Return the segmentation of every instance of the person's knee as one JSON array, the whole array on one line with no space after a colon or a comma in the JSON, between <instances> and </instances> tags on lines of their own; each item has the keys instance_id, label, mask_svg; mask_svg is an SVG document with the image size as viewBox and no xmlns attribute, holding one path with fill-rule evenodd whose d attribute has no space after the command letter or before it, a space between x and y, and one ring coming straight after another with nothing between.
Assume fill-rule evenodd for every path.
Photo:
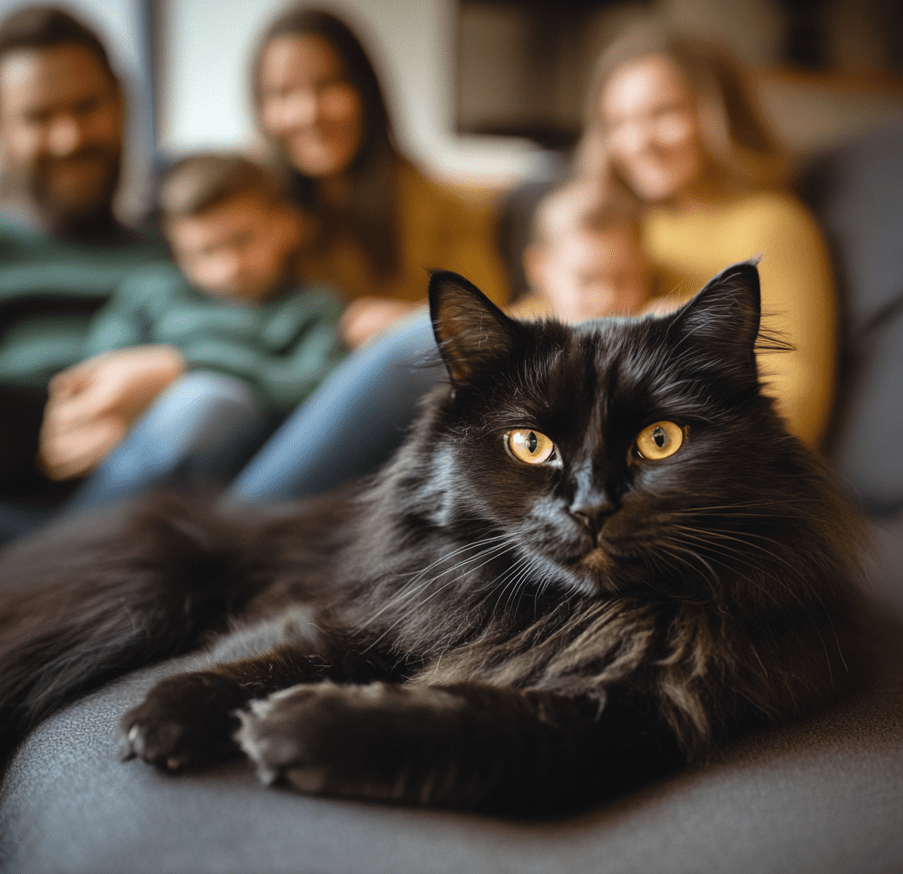
<instances>
[{"instance_id":1,"label":"person's knee","mask_svg":"<svg viewBox=\"0 0 903 874\"><path fill-rule=\"evenodd\" d=\"M179 456L192 448L208 447L227 438L232 433L257 428L264 419L264 413L254 392L246 383L234 377L210 372L194 372L184 376L170 386L135 425L129 436L129 443L134 446L140 444L147 457L162 457Z\"/></svg>"},{"instance_id":2,"label":"person's knee","mask_svg":"<svg viewBox=\"0 0 903 874\"><path fill-rule=\"evenodd\" d=\"M260 410L260 404L255 393L248 383L236 377L209 371L197 371L186 374L170 386L158 400L158 404L197 413L207 408L216 409L229 408L244 409L257 414Z\"/></svg>"}]
</instances>

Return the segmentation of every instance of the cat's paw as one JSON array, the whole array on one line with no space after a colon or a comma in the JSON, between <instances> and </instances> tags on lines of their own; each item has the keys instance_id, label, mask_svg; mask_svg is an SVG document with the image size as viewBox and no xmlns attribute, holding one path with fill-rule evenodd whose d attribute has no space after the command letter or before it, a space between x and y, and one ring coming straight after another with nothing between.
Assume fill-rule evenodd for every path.
<instances>
[{"instance_id":1,"label":"cat's paw","mask_svg":"<svg viewBox=\"0 0 903 874\"><path fill-rule=\"evenodd\" d=\"M234 683L214 673L200 672L178 675L163 680L152 689L142 704L128 711L121 719L118 732L121 761L137 758L170 772L196 768L229 758L238 752L232 737L238 725L238 719L233 712L243 703Z\"/></svg>"},{"instance_id":2,"label":"cat's paw","mask_svg":"<svg viewBox=\"0 0 903 874\"><path fill-rule=\"evenodd\" d=\"M441 770L443 731L461 708L457 697L439 690L411 690L378 682L365 686L301 685L274 694L264 700L252 702L250 709L239 714L242 723L235 740L256 766L260 779L267 783L286 783L305 793L422 803L421 773L425 760L436 770Z\"/></svg>"}]
</instances>

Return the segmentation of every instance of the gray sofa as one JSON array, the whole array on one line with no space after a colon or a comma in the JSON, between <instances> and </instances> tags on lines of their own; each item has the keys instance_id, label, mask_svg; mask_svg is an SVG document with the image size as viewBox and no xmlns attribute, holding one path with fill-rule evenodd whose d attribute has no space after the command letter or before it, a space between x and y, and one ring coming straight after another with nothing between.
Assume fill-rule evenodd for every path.
<instances>
[{"instance_id":1,"label":"gray sofa","mask_svg":"<svg viewBox=\"0 0 903 874\"><path fill-rule=\"evenodd\" d=\"M868 578L883 617L874 623L874 675L849 701L805 723L748 737L702 768L685 771L603 807L559 821L526 822L308 798L285 791L263 789L245 764L237 763L173 779L135 762L118 764L111 730L123 710L138 702L156 678L191 665L191 656L126 677L88 696L37 729L15 754L0 790L0 870L14 874L106 874L236 872L368 872L518 872L675 872L811 872L821 874L899 874L903 867L903 406L903 119L900 123L825 155L808 175L806 191L834 247L846 315L844 380L830 453L839 475L870 517L875 537Z\"/></svg>"}]
</instances>

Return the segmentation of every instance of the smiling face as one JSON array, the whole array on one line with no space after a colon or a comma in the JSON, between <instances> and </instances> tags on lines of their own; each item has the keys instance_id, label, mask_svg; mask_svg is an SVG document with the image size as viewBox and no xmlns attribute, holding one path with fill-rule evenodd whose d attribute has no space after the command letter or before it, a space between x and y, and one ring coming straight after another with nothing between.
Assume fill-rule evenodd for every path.
<instances>
[{"instance_id":1,"label":"smiling face","mask_svg":"<svg viewBox=\"0 0 903 874\"><path fill-rule=\"evenodd\" d=\"M256 194L248 193L229 198L194 216L183 217L172 222L168 234L179 267L192 284L211 295L247 302L256 302L267 298L276 288L284 277L292 254L298 245L301 229L299 216L291 207Z\"/></svg>"},{"instance_id":2,"label":"smiling face","mask_svg":"<svg viewBox=\"0 0 903 874\"><path fill-rule=\"evenodd\" d=\"M7 163L19 188L29 198L41 217L52 229L62 232L84 229L81 225L110 218L111 204L119 178L125 116L123 98L118 85L96 56L85 46L65 44L41 49L24 49L8 53L0 65L0 142Z\"/></svg>"},{"instance_id":3,"label":"smiling face","mask_svg":"<svg viewBox=\"0 0 903 874\"><path fill-rule=\"evenodd\" d=\"M347 171L360 151L364 136L364 113L360 94L350 80L343 61L329 41L320 36L286 36L273 38L262 51L258 80L258 114L261 128L277 145L291 165L301 174L316 178L337 177Z\"/></svg>"},{"instance_id":4,"label":"smiling face","mask_svg":"<svg viewBox=\"0 0 903 874\"><path fill-rule=\"evenodd\" d=\"M701 143L698 109L692 89L680 69L665 56L651 55L624 64L612 74L601 93L600 108L608 152L614 168L639 198L650 203L660 203L688 196L699 182L704 169L704 151Z\"/></svg>"}]
</instances>

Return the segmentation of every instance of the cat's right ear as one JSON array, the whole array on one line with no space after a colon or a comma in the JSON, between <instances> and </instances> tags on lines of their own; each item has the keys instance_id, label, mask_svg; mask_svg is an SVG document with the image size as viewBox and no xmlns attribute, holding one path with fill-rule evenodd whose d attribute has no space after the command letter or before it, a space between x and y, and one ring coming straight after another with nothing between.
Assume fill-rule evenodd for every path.
<instances>
[{"instance_id":1,"label":"cat's right ear","mask_svg":"<svg viewBox=\"0 0 903 874\"><path fill-rule=\"evenodd\" d=\"M503 360L509 356L515 345L516 324L488 299L478 288L458 274L448 271L436 271L431 276L429 287L429 303L434 334L441 356L454 383L466 382L493 361Z\"/></svg>"}]
</instances>

